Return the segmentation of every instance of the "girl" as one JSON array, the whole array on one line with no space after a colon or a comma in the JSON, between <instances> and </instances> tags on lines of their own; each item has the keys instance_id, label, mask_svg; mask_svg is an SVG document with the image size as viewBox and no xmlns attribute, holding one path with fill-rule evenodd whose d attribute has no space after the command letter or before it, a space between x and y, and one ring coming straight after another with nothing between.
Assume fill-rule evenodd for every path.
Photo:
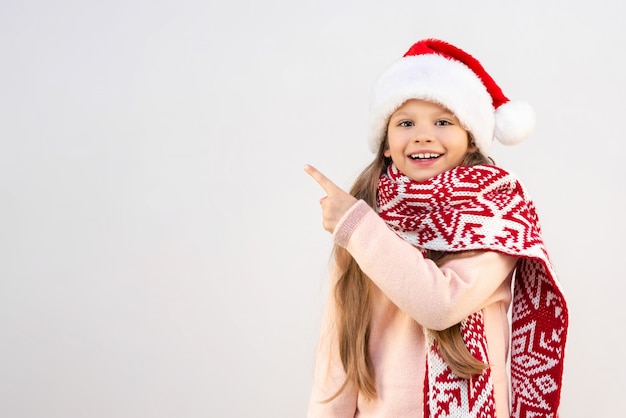
<instances>
[{"instance_id":1,"label":"girl","mask_svg":"<svg viewBox=\"0 0 626 418\"><path fill-rule=\"evenodd\" d=\"M568 323L566 303L541 238L537 216L522 184L512 175L492 164L487 153L494 137L504 144L517 144L531 132L534 120L528 104L510 102L476 59L460 49L436 39L420 40L383 74L375 86L368 143L377 156L358 178L348 194L310 165L304 168L328 194L321 199L323 225L335 241L333 274L318 352L308 416L312 418L343 417L556 417L560 399L565 341ZM508 315L511 304L512 328Z\"/></svg>"}]
</instances>

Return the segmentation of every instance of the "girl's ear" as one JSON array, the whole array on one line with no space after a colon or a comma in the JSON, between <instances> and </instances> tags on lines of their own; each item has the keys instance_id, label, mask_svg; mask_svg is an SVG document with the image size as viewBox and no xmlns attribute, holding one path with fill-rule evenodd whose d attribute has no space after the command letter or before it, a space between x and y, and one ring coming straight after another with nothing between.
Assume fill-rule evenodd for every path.
<instances>
[{"instance_id":1,"label":"girl's ear","mask_svg":"<svg viewBox=\"0 0 626 418\"><path fill-rule=\"evenodd\" d=\"M384 150L383 155L385 157L389 158L391 157L391 153L389 148L388 148Z\"/></svg>"},{"instance_id":2,"label":"girl's ear","mask_svg":"<svg viewBox=\"0 0 626 418\"><path fill-rule=\"evenodd\" d=\"M475 142L471 134L468 133L468 147L467 152L469 153L473 153L477 151L478 151L478 147L475 144Z\"/></svg>"}]
</instances>

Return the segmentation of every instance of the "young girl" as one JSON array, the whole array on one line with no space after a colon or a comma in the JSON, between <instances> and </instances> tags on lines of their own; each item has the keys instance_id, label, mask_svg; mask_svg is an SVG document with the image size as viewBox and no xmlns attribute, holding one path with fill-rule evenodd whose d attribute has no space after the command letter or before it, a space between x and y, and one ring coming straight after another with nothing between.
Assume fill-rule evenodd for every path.
<instances>
[{"instance_id":1,"label":"young girl","mask_svg":"<svg viewBox=\"0 0 626 418\"><path fill-rule=\"evenodd\" d=\"M536 211L522 184L514 176L492 164L488 156L493 138L510 145L523 140L533 128L533 112L527 104L510 102L475 58L446 42L430 39L418 42L382 75L373 92L369 143L376 158L360 175L348 194L310 165L304 168L328 194L321 199L324 229L332 233L335 244L331 290L324 317L308 414L310 418L369 417L556 417L560 398L568 314L565 301L541 237Z\"/></svg>"}]
</instances>

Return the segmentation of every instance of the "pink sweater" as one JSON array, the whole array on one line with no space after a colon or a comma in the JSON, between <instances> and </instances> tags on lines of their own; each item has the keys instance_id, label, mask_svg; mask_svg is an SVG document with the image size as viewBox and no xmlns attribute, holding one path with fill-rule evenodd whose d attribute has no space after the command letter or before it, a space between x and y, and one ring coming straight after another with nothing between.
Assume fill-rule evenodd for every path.
<instances>
[{"instance_id":1,"label":"pink sweater","mask_svg":"<svg viewBox=\"0 0 626 418\"><path fill-rule=\"evenodd\" d=\"M369 351L374 365L378 398L369 401L350 386L337 398L328 404L319 402L334 394L344 381L345 376L338 353L336 334L333 327L334 309L332 297L328 299L322 323L322 333L318 349L312 390L308 413L308 418L378 417L386 418L423 417L423 390L426 347L424 328L442 331L482 308L489 352L497 414L498 418L509 418L509 389L507 367L509 344L509 324L507 313L511 299L511 279L517 259L493 252L484 252L451 260L440 267L422 256L418 250L391 231L380 217L363 201L358 201L344 216L333 233L334 241L347 249L374 283L372 320ZM338 273L333 272L331 284L332 289Z\"/></svg>"}]
</instances>

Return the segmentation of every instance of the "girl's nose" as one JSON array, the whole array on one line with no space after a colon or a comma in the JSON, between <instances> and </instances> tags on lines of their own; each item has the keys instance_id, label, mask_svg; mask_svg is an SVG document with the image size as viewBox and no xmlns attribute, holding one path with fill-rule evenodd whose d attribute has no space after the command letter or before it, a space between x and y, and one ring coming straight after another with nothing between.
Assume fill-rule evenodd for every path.
<instances>
[{"instance_id":1,"label":"girl's nose","mask_svg":"<svg viewBox=\"0 0 626 418\"><path fill-rule=\"evenodd\" d=\"M432 128L429 126L416 126L415 130L415 134L413 140L413 142L424 142L429 143L427 142L432 142L433 138Z\"/></svg>"}]
</instances>

